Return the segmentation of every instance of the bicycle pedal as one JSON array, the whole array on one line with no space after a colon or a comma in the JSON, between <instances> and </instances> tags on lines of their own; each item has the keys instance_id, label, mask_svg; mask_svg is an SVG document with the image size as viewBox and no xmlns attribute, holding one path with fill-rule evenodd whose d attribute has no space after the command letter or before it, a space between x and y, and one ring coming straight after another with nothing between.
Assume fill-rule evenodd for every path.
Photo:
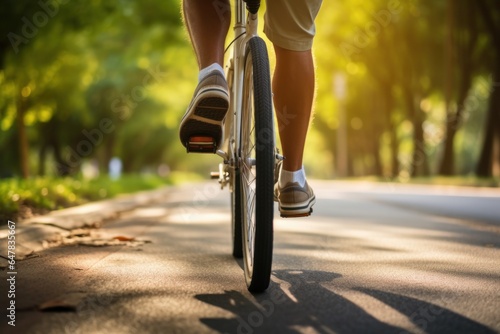
<instances>
[{"instance_id":1,"label":"bicycle pedal","mask_svg":"<svg viewBox=\"0 0 500 334\"><path fill-rule=\"evenodd\" d=\"M289 214L283 215L280 211L280 217L283 218L296 218L307 217L311 215L313 211L312 207L309 212L296 214Z\"/></svg>"},{"instance_id":2,"label":"bicycle pedal","mask_svg":"<svg viewBox=\"0 0 500 334\"><path fill-rule=\"evenodd\" d=\"M186 144L186 148L188 153L216 153L217 149L217 144L213 137L203 136L194 136L189 138L188 142Z\"/></svg>"}]
</instances>

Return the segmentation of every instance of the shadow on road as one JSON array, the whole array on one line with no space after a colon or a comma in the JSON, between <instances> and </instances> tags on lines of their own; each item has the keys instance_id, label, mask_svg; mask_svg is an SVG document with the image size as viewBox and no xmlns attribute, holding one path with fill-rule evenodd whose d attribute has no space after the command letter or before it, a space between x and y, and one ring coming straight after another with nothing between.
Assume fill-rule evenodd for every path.
<instances>
[{"instance_id":1,"label":"shadow on road","mask_svg":"<svg viewBox=\"0 0 500 334\"><path fill-rule=\"evenodd\" d=\"M210 328L222 333L236 333L240 334L263 333L299 333L303 332L326 333L408 333L405 329L381 321L353 302L325 288L321 284L331 282L341 275L322 271L292 270L279 270L273 272L273 281L266 293L252 296L245 295L237 291L226 291L222 294L202 294L194 296L198 300L231 312L236 317L228 318L200 318L201 322ZM359 288L358 291L374 297L409 318L412 323L424 333L443 333L450 329L454 333L495 333L488 328L448 309L410 297L376 290Z\"/></svg>"},{"instance_id":2,"label":"shadow on road","mask_svg":"<svg viewBox=\"0 0 500 334\"><path fill-rule=\"evenodd\" d=\"M426 333L490 333L492 334L496 332L483 325L457 313L437 305L414 298L387 292L377 290L360 288L358 291L368 294L395 309L409 318L412 323Z\"/></svg>"}]
</instances>

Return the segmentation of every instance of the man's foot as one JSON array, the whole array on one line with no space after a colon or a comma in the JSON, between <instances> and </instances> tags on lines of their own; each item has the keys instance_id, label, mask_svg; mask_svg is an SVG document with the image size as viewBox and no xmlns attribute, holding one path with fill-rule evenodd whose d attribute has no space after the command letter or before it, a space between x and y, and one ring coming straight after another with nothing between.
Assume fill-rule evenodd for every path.
<instances>
[{"instance_id":1,"label":"man's foot","mask_svg":"<svg viewBox=\"0 0 500 334\"><path fill-rule=\"evenodd\" d=\"M183 145L187 148L188 152L215 152L222 140L223 123L229 107L229 97L227 83L223 74L219 71L215 70L207 74L205 78L200 81L194 93L193 98L180 124L180 139Z\"/></svg>"},{"instance_id":2,"label":"man's foot","mask_svg":"<svg viewBox=\"0 0 500 334\"><path fill-rule=\"evenodd\" d=\"M282 189L279 185L279 181L275 186L275 197L279 203L279 209L281 217L288 218L309 216L312 212L312 207L315 203L315 196L313 191L306 181L303 187L297 182L287 183Z\"/></svg>"}]
</instances>

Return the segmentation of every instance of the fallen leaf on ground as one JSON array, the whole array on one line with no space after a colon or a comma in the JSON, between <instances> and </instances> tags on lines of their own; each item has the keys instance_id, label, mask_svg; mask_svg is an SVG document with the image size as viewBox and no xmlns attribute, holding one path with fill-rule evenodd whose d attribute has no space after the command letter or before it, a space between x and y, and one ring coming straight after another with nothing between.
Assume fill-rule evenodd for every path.
<instances>
[{"instance_id":1,"label":"fallen leaf on ground","mask_svg":"<svg viewBox=\"0 0 500 334\"><path fill-rule=\"evenodd\" d=\"M77 229L70 231L70 236L73 237L82 237L91 235L91 230L87 229L80 228L78 229Z\"/></svg>"},{"instance_id":2,"label":"fallen leaf on ground","mask_svg":"<svg viewBox=\"0 0 500 334\"><path fill-rule=\"evenodd\" d=\"M120 236L116 236L111 239L115 239L121 241L133 241L136 239L133 237Z\"/></svg>"},{"instance_id":3,"label":"fallen leaf on ground","mask_svg":"<svg viewBox=\"0 0 500 334\"><path fill-rule=\"evenodd\" d=\"M123 246L136 247L152 241L147 240L141 240L134 237L128 237L123 235L111 236L104 231L100 230L76 229L76 230L61 234L54 238L53 239L44 241L44 248L66 245L74 245L98 247L109 246Z\"/></svg>"},{"instance_id":4,"label":"fallen leaf on ground","mask_svg":"<svg viewBox=\"0 0 500 334\"><path fill-rule=\"evenodd\" d=\"M87 295L86 293L78 292L74 292L62 295L54 299L44 302L38 306L38 310L45 312L76 312L78 307Z\"/></svg>"}]
</instances>

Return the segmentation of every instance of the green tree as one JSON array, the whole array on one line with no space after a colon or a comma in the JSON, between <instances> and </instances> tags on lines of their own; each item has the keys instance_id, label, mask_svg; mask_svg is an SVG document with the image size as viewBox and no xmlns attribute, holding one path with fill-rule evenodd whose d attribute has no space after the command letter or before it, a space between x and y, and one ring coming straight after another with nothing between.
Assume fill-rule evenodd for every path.
<instances>
[{"instance_id":1,"label":"green tree","mask_svg":"<svg viewBox=\"0 0 500 334\"><path fill-rule=\"evenodd\" d=\"M478 28L478 14L475 3L466 1L456 2L449 0L446 3L446 35L444 63L444 70L443 75L445 84L444 89L444 95L446 106L446 135L444 143L444 149L441 160L439 169L439 173L443 175L451 175L455 174L455 164L454 141L457 132L461 125L466 106L466 100L469 94L474 78L478 73L480 62L478 58L481 54L480 44L479 42L480 32Z\"/></svg>"},{"instance_id":2,"label":"green tree","mask_svg":"<svg viewBox=\"0 0 500 334\"><path fill-rule=\"evenodd\" d=\"M3 174L18 174L19 168L23 177L29 176L29 152L38 151L38 173L46 174L47 157L53 152L57 174L77 173L81 162L86 159L98 159L102 171L106 170L110 158L117 154L132 154L134 162L133 170L137 170L141 161L159 164L163 156L157 150L146 160L147 147L140 147L133 152L121 133L132 133L126 128L134 128L134 124L141 124L142 130L161 128L154 133L173 132L158 120L166 116L165 106L154 96L150 96L147 87L158 85L158 79L145 81L146 76L155 76L156 68L168 62L168 66L187 66L185 60L177 63L171 61L168 54L171 50L188 47L182 31L178 2L173 0L160 2L153 0L138 2L109 1L97 0L86 4L71 2L60 4L56 1L35 2L22 0L17 2L9 1L2 12L2 35L0 45L9 45L0 51L0 79L5 89L0 92L0 112L3 117L0 141L1 145L10 145L14 141L20 144L17 152L10 155L10 167ZM134 106L127 115L122 115L123 107L119 105L122 96L132 96ZM110 120L108 128L113 129L101 136L97 132L105 120ZM159 85L175 85L176 78L172 76ZM160 145L161 141L148 140L149 145Z\"/></svg>"},{"instance_id":3,"label":"green tree","mask_svg":"<svg viewBox=\"0 0 500 334\"><path fill-rule=\"evenodd\" d=\"M495 165L500 170L500 89L497 89L500 85L500 51L500 8L496 1L479 0L476 3L483 19L482 21L489 36L489 47L492 52L491 65L490 70L492 80L487 114L486 128L483 145L481 149L481 153L477 167L476 172L478 176L487 177L493 176L493 169Z\"/></svg>"}]
</instances>

